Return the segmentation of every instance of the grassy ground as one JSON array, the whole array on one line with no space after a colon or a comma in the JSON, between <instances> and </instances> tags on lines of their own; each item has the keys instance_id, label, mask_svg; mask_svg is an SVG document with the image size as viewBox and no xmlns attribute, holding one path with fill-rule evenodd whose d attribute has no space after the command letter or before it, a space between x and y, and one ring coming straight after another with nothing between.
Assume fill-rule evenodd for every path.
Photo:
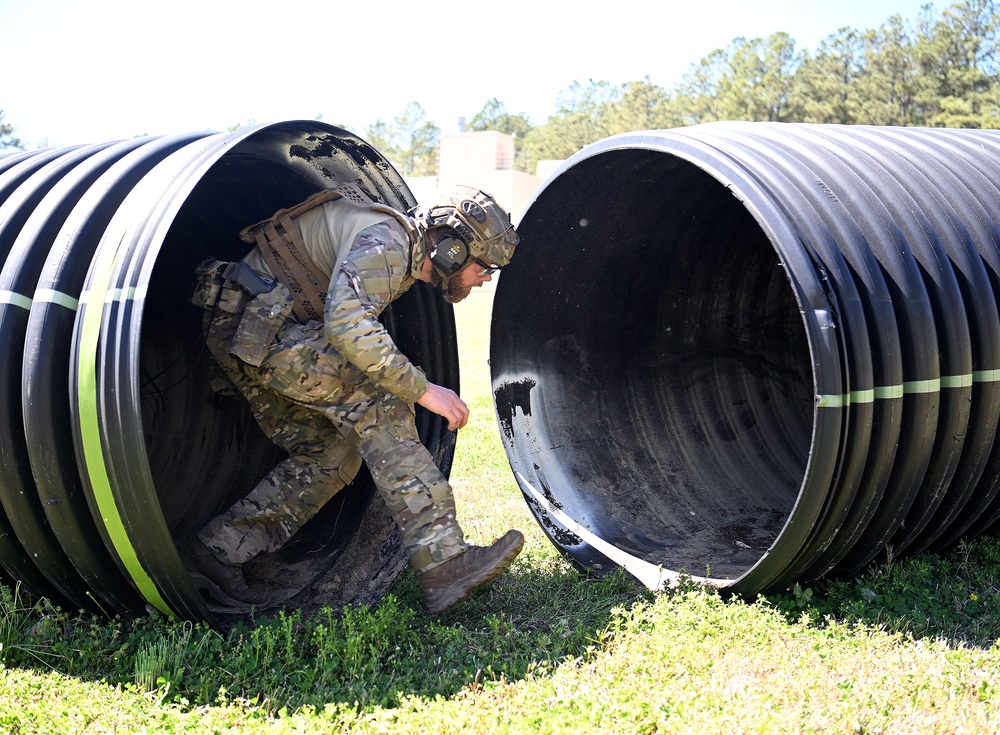
<instances>
[{"instance_id":1,"label":"grassy ground","mask_svg":"<svg viewBox=\"0 0 1000 735\"><path fill-rule=\"evenodd\" d=\"M426 615L413 575L408 573L378 608L303 618L292 613L220 634L203 626L148 619L113 621L69 614L0 587L0 733L210 732L293 733L723 733L981 733L1000 732L1000 597L1000 543L994 538L977 540L943 556L928 555L878 566L851 580L823 581L753 601L729 600L691 585L657 596L635 588L627 579L588 580L562 561L531 519L513 481L500 444L490 402L487 351L490 292L478 292L457 308L465 399L473 409L471 424L461 433L453 473L461 521L472 541L486 543L513 526L527 534L526 548L510 572L458 610L437 618Z\"/></svg>"}]
</instances>

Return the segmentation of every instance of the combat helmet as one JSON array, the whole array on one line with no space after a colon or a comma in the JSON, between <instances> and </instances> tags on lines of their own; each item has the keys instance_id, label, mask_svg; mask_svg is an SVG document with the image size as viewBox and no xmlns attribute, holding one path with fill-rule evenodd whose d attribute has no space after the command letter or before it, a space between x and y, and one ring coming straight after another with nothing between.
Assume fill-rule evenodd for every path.
<instances>
[{"instance_id":1,"label":"combat helmet","mask_svg":"<svg viewBox=\"0 0 1000 735\"><path fill-rule=\"evenodd\" d=\"M508 213L500 206L492 196L474 187L459 185L448 192L438 196L435 203L429 206L419 205L409 212L421 236L431 229L443 228L457 235L457 239L449 237L431 256L431 260L437 270L446 278L455 275L467 265L477 260L485 260L497 267L506 266L510 261L519 240Z\"/></svg>"}]
</instances>

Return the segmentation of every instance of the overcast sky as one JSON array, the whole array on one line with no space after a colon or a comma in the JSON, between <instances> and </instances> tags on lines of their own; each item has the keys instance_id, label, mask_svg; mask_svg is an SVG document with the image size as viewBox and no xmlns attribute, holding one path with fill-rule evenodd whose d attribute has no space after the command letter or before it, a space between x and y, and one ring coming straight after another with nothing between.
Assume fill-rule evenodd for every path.
<instances>
[{"instance_id":1,"label":"overcast sky","mask_svg":"<svg viewBox=\"0 0 1000 735\"><path fill-rule=\"evenodd\" d=\"M203 130L223 130L236 124L322 117L325 122L346 125L359 133L378 118L389 121L414 100L445 133L456 132L460 116L471 119L492 96L500 99L510 113L525 113L536 125L545 121L560 94L575 81L605 80L617 85L649 76L653 82L671 88L697 60L736 37L765 37L780 30L790 34L799 48L811 49L840 27L875 28L895 13L915 22L923 0L771 0L703 0L683 3L667 0L559 3L544 0L369 2L178 0L158 5L124 0L0 0L0 109L28 147L105 142L147 134L171 134ZM952 3L934 3L938 10Z\"/></svg>"}]
</instances>

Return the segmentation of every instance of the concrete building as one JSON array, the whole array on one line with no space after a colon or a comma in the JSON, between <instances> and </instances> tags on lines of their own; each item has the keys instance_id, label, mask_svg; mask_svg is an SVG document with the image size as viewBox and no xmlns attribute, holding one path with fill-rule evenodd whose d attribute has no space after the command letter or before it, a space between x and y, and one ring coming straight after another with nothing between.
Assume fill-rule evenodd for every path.
<instances>
[{"instance_id":1,"label":"concrete building","mask_svg":"<svg viewBox=\"0 0 1000 735\"><path fill-rule=\"evenodd\" d=\"M528 204L543 181L543 178L514 169L514 139L509 135L496 131L473 131L440 135L436 177L406 177L405 181L418 202L426 202L438 189L446 189L457 184L465 184L479 188L490 194L511 213L514 223L518 222ZM545 171L550 172L559 162L540 162L539 169L546 163Z\"/></svg>"}]
</instances>

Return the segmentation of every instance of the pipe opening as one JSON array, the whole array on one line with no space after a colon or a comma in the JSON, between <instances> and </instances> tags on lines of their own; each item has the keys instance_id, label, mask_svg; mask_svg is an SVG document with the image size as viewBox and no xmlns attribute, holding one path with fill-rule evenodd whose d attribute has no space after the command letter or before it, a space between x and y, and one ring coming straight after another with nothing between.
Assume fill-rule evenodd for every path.
<instances>
[{"instance_id":1,"label":"pipe opening","mask_svg":"<svg viewBox=\"0 0 1000 735\"><path fill-rule=\"evenodd\" d=\"M546 184L519 225L523 245L499 281L492 326L491 359L497 412L509 457L534 514L559 547L584 566L603 568L590 543L560 522L552 508L625 553L665 569L718 579L736 579L758 562L781 531L796 501L808 463L815 405L812 364L804 323L787 274L766 234L731 189L692 163L660 151L633 148L594 154L565 169ZM524 484L546 497L548 508Z\"/></svg>"},{"instance_id":2,"label":"pipe opening","mask_svg":"<svg viewBox=\"0 0 1000 735\"><path fill-rule=\"evenodd\" d=\"M11 369L4 399L23 406L25 419L9 430L11 443L26 444L27 452L5 454L0 519L15 526L0 545L0 567L15 580L38 581L36 592L82 606L92 599L100 609L140 615L150 606L179 617L229 625L241 616L218 611L202 595L177 552L210 519L247 493L285 456L258 427L243 399L212 390L218 378L202 338L203 311L189 303L195 268L202 259L239 260L250 248L238 238L241 229L324 188L350 181L377 200L403 211L416 204L402 179L379 153L349 132L313 121L288 121L225 134L195 134L119 144L63 160L61 151L0 171L0 243L8 249L2 273L12 297L0 309ZM280 603L305 608L375 602L392 586L407 564L395 524L365 469L330 501L281 550L248 563L244 570L250 584L271 587ZM394 342L438 384L458 389L458 356L451 308L429 284L417 284L380 315ZM449 470L455 441L442 418L417 410L417 432L444 473Z\"/></svg>"},{"instance_id":3,"label":"pipe opening","mask_svg":"<svg viewBox=\"0 0 1000 735\"><path fill-rule=\"evenodd\" d=\"M200 179L172 221L156 262L142 316L140 386L145 447L159 503L171 535L179 549L216 514L245 496L286 454L275 446L258 427L242 398L214 392L211 386L220 379L202 339L202 312L187 304L195 265L210 254L224 261L242 258L251 247L237 237L244 227L304 199L319 188L357 179L354 169L375 166L382 160L374 151L346 136L287 137L280 131L263 131L222 157ZM376 599L406 566L394 525L382 507L367 469L363 467L356 478L323 507L282 549L243 565L249 582L276 588L279 598L299 594L298 603L345 604L359 591L308 589L320 579L350 578L363 590L360 601ZM452 321L437 293L419 284L382 314L382 319L402 351L445 384L458 385ZM419 409L417 428L446 473L453 451L443 422ZM382 182L362 181L375 195L404 210L413 203L403 184L387 193L375 188ZM371 543L382 543L383 554L371 554Z\"/></svg>"}]
</instances>

